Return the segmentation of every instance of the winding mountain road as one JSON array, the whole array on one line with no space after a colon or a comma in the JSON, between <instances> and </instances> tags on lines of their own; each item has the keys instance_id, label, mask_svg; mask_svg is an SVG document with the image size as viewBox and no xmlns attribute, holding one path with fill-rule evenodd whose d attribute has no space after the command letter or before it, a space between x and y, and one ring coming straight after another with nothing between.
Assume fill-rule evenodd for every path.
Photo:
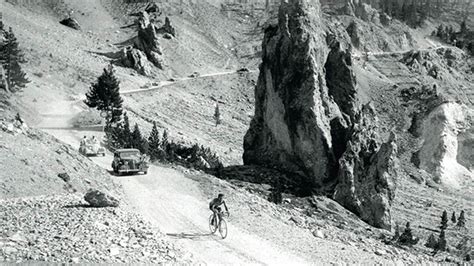
<instances>
[{"instance_id":1,"label":"winding mountain road","mask_svg":"<svg viewBox=\"0 0 474 266\"><path fill-rule=\"evenodd\" d=\"M197 182L185 177L182 173L172 169L151 165L147 175L121 176L114 177L123 187L125 194L125 198L131 211L141 215L155 226L182 245L186 250L190 251L197 260L210 264L266 264L305 265L310 263L295 255L290 253L268 241L260 238L240 228L233 226L231 217L228 223L229 234L227 238L223 240L217 235L211 235L208 226L208 218L210 214L208 207L209 199L201 192ZM83 135L102 135L100 131L79 130L71 128L69 121L81 110L76 106L77 101L55 101L50 107L50 112L43 114L43 120L37 127L49 133L65 143L77 148ZM92 157L91 160L101 167L110 171L112 158L110 153L103 157Z\"/></svg>"}]
</instances>

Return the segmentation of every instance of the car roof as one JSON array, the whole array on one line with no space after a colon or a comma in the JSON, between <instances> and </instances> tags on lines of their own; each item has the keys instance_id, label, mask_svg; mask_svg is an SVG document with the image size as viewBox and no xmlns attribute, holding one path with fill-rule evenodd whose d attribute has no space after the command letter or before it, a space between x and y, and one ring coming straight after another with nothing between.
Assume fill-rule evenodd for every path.
<instances>
[{"instance_id":1,"label":"car roof","mask_svg":"<svg viewBox=\"0 0 474 266\"><path fill-rule=\"evenodd\" d=\"M114 152L122 153L123 152L133 152L131 151L135 152L139 152L139 150L137 149L129 148L127 149L118 149Z\"/></svg>"}]
</instances>

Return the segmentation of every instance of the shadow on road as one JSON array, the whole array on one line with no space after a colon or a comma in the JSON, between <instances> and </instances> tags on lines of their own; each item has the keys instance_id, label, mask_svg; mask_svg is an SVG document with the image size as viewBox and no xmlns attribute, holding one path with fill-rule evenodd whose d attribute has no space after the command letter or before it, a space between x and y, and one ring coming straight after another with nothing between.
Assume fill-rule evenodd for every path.
<instances>
[{"instance_id":1,"label":"shadow on road","mask_svg":"<svg viewBox=\"0 0 474 266\"><path fill-rule=\"evenodd\" d=\"M185 239L199 240L208 239L212 237L214 235L210 233L187 233L183 232L181 233L167 233L167 237L168 236L176 238Z\"/></svg>"}]
</instances>

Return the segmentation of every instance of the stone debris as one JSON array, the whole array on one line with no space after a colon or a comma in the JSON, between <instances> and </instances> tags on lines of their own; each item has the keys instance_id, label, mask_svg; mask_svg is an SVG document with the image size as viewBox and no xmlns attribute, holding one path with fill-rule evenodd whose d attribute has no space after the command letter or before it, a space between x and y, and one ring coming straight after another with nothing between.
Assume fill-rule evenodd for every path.
<instances>
[{"instance_id":1,"label":"stone debris","mask_svg":"<svg viewBox=\"0 0 474 266\"><path fill-rule=\"evenodd\" d=\"M156 264L167 263L179 263L190 264L190 257L163 239L163 235L138 217L120 208L115 208L113 212L106 208L85 208L80 194L72 194L64 196L42 196L23 199L17 198L0 201L0 263L32 261L42 261L50 263L82 263L89 264L93 263L108 264L125 263L134 264L139 263ZM95 223L100 223L104 226L98 230ZM142 231L143 235L137 235L134 231Z\"/></svg>"}]
</instances>

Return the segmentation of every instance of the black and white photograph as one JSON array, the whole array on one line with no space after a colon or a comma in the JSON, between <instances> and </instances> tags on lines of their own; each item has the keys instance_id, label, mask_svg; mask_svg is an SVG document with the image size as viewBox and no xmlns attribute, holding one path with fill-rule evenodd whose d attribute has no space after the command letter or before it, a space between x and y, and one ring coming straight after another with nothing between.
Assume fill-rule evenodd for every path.
<instances>
[{"instance_id":1,"label":"black and white photograph","mask_svg":"<svg viewBox=\"0 0 474 266\"><path fill-rule=\"evenodd\" d=\"M474 249L474 0L0 0L0 264L156 265L473 265Z\"/></svg>"}]
</instances>

